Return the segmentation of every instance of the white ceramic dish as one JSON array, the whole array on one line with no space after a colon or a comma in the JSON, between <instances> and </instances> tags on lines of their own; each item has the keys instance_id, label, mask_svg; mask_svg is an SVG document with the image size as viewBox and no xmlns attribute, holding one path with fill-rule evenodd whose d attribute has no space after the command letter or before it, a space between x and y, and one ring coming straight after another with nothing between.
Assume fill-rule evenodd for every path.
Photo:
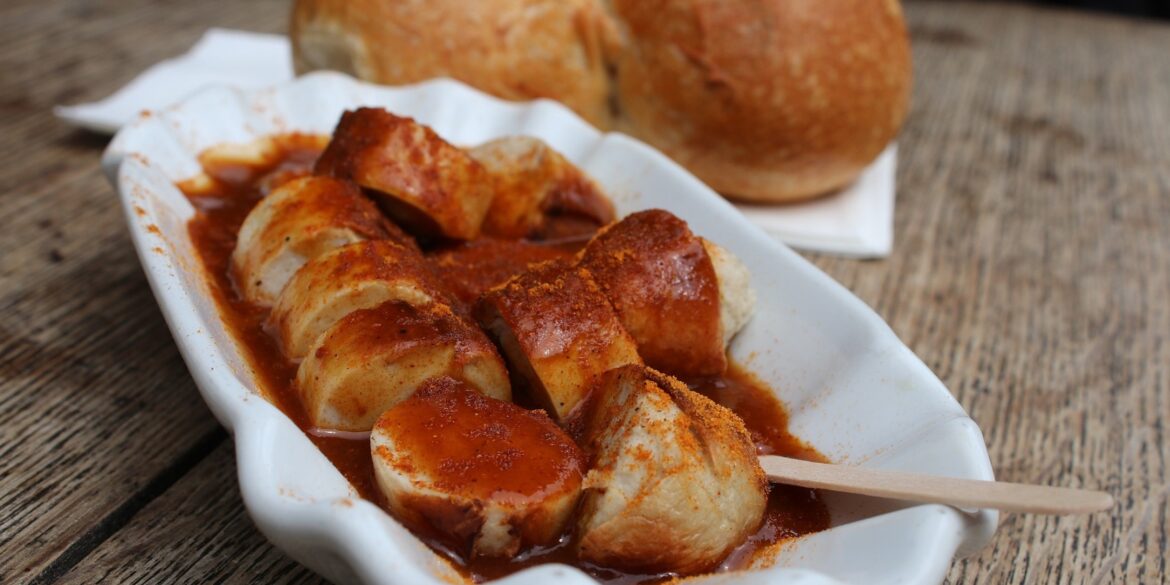
<instances>
[{"instance_id":1,"label":"white ceramic dish","mask_svg":"<svg viewBox=\"0 0 1170 585\"><path fill-rule=\"evenodd\" d=\"M732 206L660 153L622 134L601 134L561 106L545 101L521 104L503 102L452 81L440 80L402 88L377 87L335 74L314 74L275 88L247 93L225 89L208 89L167 110L144 115L117 135L105 154L102 165L120 193L133 239L157 300L207 404L235 437L241 493L259 529L287 554L336 582L393 584L444 583L455 575L449 566L380 509L354 496L352 488L291 421L254 391L253 373L222 325L185 228L194 211L173 183L201 172L195 155L215 144L248 142L262 135L293 131L328 134L343 109L372 104L414 117L457 144L472 144L510 133L539 136L582 167L611 193L621 214L653 206L669 209L689 222L695 231L736 252L750 267L761 304L755 318L731 346L732 355L770 383L790 409L792 429L836 462L992 480L992 472L980 430L941 384L871 309L826 275L746 221ZM770 567L698 579L703 583L939 583L956 554L970 554L986 543L998 522L994 512L968 513L937 505L906 506L861 498L827 496L834 527L781 548ZM512 585L595 583L587 575L564 565L544 565L501 580Z\"/></svg>"}]
</instances>

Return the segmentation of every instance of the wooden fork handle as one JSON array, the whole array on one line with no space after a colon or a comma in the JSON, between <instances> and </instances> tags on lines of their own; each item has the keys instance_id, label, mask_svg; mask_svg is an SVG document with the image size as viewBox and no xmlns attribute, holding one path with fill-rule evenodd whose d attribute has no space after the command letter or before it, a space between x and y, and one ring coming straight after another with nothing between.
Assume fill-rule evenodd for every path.
<instances>
[{"instance_id":1,"label":"wooden fork handle","mask_svg":"<svg viewBox=\"0 0 1170 585\"><path fill-rule=\"evenodd\" d=\"M1111 494L1099 491L945 477L812 462L776 456L760 456L760 463L771 482L893 499L945 504L963 508L997 509L1002 511L1047 514L1082 514L1110 509L1114 503Z\"/></svg>"}]
</instances>

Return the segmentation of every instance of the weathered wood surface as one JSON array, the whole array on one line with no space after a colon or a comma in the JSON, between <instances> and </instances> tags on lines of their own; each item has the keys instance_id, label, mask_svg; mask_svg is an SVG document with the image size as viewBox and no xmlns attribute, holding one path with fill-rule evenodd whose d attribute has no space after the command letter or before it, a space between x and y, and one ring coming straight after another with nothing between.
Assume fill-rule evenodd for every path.
<instances>
[{"instance_id":1,"label":"weathered wood surface","mask_svg":"<svg viewBox=\"0 0 1170 585\"><path fill-rule=\"evenodd\" d=\"M158 311L134 253L114 194L100 173L98 158L106 140L69 128L51 116L52 105L100 99L156 61L182 53L211 25L278 31L284 27L284 2L255 3L47 2L5 0L0 8L0 421L0 582L53 581L122 527L140 508L165 492L227 438L199 398Z\"/></svg>"},{"instance_id":2,"label":"weathered wood surface","mask_svg":"<svg viewBox=\"0 0 1170 585\"><path fill-rule=\"evenodd\" d=\"M296 584L323 583L322 579L289 559L271 546L256 529L246 514L236 484L235 459L231 442L227 440L199 463L175 486L143 508L130 522L104 542L58 582L85 585L92 583L137 583L148 584L172 582L192 583L226 578L241 581L248 580L269 584Z\"/></svg>"},{"instance_id":3,"label":"weathered wood surface","mask_svg":"<svg viewBox=\"0 0 1170 585\"><path fill-rule=\"evenodd\" d=\"M867 264L820 257L814 261L876 308L902 338L939 375L983 429L999 479L1109 490L1120 503L1115 514L1065 518L1005 515L998 536L982 554L954 565L949 579L965 583L1157 583L1166 579L1170 439L1165 426L1170 404L1170 26L1091 15L995 5L945 4L909 4L917 78L912 113L901 140L895 253L889 260Z\"/></svg>"},{"instance_id":4,"label":"weathered wood surface","mask_svg":"<svg viewBox=\"0 0 1170 585\"><path fill-rule=\"evenodd\" d=\"M1167 578L1168 441L1164 421L1170 414L1170 25L1000 4L909 3L917 77L913 110L901 140L896 251L887 261L863 262L811 255L811 259L870 303L943 380L984 429L999 478L1107 489L1120 501L1115 514L1083 518L1005 516L1000 533L981 555L954 564L950 582L1161 582ZM0 444L0 582L122 582L207 581L313 582L318 579L266 543L247 519L236 488L231 444L200 403L141 274L110 190L97 167L104 140L69 128L51 118L51 105L100 99L154 61L184 52L207 26L283 31L288 5L285 1L155 3L9 0L0 9Z\"/></svg>"}]
</instances>

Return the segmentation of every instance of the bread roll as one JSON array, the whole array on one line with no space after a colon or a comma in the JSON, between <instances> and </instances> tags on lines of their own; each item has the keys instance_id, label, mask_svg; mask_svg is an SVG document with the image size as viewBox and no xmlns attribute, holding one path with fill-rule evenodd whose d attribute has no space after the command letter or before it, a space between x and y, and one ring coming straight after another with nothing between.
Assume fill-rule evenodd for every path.
<instances>
[{"instance_id":1,"label":"bread roll","mask_svg":"<svg viewBox=\"0 0 1170 585\"><path fill-rule=\"evenodd\" d=\"M514 100L548 98L560 101L594 124L605 128L609 119L609 87L602 47L611 33L599 0L434 0L427 2L402 0L298 0L291 19L294 64L298 74L317 69L336 70L382 84L395 85L414 83L437 77L451 77L499 97Z\"/></svg>"},{"instance_id":2,"label":"bread roll","mask_svg":"<svg viewBox=\"0 0 1170 585\"><path fill-rule=\"evenodd\" d=\"M911 78L909 43L899 3L894 0L612 0L613 10L626 32L626 44L617 61L618 90L622 111L622 129L656 146L720 192L738 199L766 202L794 201L821 195L850 183L892 141L907 111Z\"/></svg>"}]
</instances>

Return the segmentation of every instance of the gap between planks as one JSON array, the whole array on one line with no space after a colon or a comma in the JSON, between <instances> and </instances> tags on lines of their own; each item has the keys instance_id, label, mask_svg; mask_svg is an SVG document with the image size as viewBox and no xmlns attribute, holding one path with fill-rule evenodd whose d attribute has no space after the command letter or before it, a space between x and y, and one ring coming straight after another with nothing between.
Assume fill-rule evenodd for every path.
<instances>
[{"instance_id":1,"label":"gap between planks","mask_svg":"<svg viewBox=\"0 0 1170 585\"><path fill-rule=\"evenodd\" d=\"M223 428L218 426L198 440L189 448L120 505L87 530L30 581L28 585L45 585L57 581L129 522L143 508L168 490L227 439L227 434Z\"/></svg>"}]
</instances>

